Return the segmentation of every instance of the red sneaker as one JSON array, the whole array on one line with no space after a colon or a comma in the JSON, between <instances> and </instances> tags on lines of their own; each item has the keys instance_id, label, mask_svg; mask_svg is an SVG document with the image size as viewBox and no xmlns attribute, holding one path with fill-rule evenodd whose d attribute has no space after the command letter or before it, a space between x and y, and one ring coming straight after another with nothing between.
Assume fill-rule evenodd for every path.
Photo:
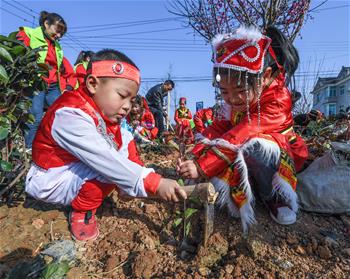
<instances>
[{"instance_id":1,"label":"red sneaker","mask_svg":"<svg viewBox=\"0 0 350 279\"><path fill-rule=\"evenodd\" d=\"M97 222L95 216L96 209L92 211L92 210L84 212L72 210L69 216L69 220L70 230L74 239L80 241L94 240L98 237L99 233Z\"/></svg>"}]
</instances>

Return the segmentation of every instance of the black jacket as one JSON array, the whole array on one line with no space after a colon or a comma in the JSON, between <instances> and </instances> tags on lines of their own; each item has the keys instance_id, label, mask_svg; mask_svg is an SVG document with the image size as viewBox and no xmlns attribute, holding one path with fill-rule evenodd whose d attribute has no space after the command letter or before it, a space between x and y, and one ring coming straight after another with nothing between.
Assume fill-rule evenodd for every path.
<instances>
[{"instance_id":1,"label":"black jacket","mask_svg":"<svg viewBox=\"0 0 350 279\"><path fill-rule=\"evenodd\" d=\"M162 83L152 87L147 93L145 97L150 108L156 109L159 110L165 115L165 112L163 108L163 99L167 94L167 92L163 92L162 87L163 84Z\"/></svg>"}]
</instances>

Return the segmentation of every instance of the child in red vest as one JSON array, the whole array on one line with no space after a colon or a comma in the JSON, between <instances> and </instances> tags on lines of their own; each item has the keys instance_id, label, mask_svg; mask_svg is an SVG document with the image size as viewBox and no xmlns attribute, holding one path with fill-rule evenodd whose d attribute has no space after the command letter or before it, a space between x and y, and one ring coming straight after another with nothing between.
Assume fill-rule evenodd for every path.
<instances>
[{"instance_id":1,"label":"child in red vest","mask_svg":"<svg viewBox=\"0 0 350 279\"><path fill-rule=\"evenodd\" d=\"M129 124L133 129L135 138L140 140L142 142L150 142L156 138L159 129L155 125L155 120L152 114L148 108L147 103L142 96L138 95L135 99L132 106L131 111L127 118Z\"/></svg>"},{"instance_id":2,"label":"child in red vest","mask_svg":"<svg viewBox=\"0 0 350 279\"><path fill-rule=\"evenodd\" d=\"M213 122L214 118L214 109L211 107L207 108L205 108L198 111L196 113L193 119L195 125L196 137L201 137L202 132L204 131L206 127L210 126Z\"/></svg>"},{"instance_id":3,"label":"child in red vest","mask_svg":"<svg viewBox=\"0 0 350 279\"><path fill-rule=\"evenodd\" d=\"M194 139L192 128L193 123L191 111L187 108L186 107L186 98L182 97L181 96L179 103L180 107L176 110L175 114L174 119L177 125L176 128L176 133L179 140L184 141L185 144L189 144L193 143Z\"/></svg>"},{"instance_id":4,"label":"child in red vest","mask_svg":"<svg viewBox=\"0 0 350 279\"><path fill-rule=\"evenodd\" d=\"M33 143L33 150L32 154L33 164L28 173L26 181L26 192L37 199L56 204L70 205L72 209L69 220L71 232L74 238L78 240L84 240L95 239L99 232L95 217L96 210L102 203L105 197L116 188L121 192L130 196L146 197L150 195L156 195L167 201L178 201L178 194L186 199L186 194L174 180L166 179L155 173L153 169L143 167L138 155L131 133L126 130L120 128L119 122L128 115L131 105L137 94L140 84L140 77L139 70L127 56L115 50L103 50L94 55L89 65L85 85L80 87L72 94L64 94L49 108L42 121Z\"/></svg>"},{"instance_id":5,"label":"child in red vest","mask_svg":"<svg viewBox=\"0 0 350 279\"><path fill-rule=\"evenodd\" d=\"M307 157L308 153L305 143L293 130L292 103L291 94L287 87L288 82L297 68L299 61L297 50L279 30L273 27L268 27L264 36L259 30L252 28L240 28L229 34L218 35L213 41L214 59L214 75L222 97L225 103L220 114L211 126L207 127L203 133L204 138L192 149L193 160L179 161L177 170L186 178L195 179L200 177L210 179L220 194L217 200L218 205L228 207L232 216L241 217L244 233L248 230L249 225L255 223L253 207L254 199L251 183L255 186L260 197L269 209L272 219L281 224L287 225L295 222L298 205L295 191L297 181L296 172L300 170Z\"/></svg>"},{"instance_id":6,"label":"child in red vest","mask_svg":"<svg viewBox=\"0 0 350 279\"><path fill-rule=\"evenodd\" d=\"M84 83L87 68L88 64L90 61L93 54L93 52L91 51L81 51L78 56L76 61L74 65L74 69L77 80L77 82L74 87L75 89L79 87L80 85Z\"/></svg>"}]
</instances>

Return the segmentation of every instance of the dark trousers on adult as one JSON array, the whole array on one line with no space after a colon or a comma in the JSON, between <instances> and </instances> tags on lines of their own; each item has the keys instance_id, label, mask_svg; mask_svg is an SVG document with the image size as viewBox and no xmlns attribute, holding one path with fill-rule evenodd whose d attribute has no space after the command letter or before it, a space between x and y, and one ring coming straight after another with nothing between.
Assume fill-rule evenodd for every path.
<instances>
[{"instance_id":1,"label":"dark trousers on adult","mask_svg":"<svg viewBox=\"0 0 350 279\"><path fill-rule=\"evenodd\" d=\"M158 132L157 137L159 138L163 133L165 128L164 125L164 119L163 112L157 108L151 107L150 108L150 109L155 119L155 124L158 129Z\"/></svg>"}]
</instances>

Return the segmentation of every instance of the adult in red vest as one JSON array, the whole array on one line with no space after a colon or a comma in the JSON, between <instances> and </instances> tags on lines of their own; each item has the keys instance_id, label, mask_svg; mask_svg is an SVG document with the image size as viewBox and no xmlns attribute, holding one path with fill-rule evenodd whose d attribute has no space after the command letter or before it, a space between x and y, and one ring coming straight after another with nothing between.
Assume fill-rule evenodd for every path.
<instances>
[{"instance_id":1,"label":"adult in red vest","mask_svg":"<svg viewBox=\"0 0 350 279\"><path fill-rule=\"evenodd\" d=\"M35 118L35 122L32 124L28 124L28 129L25 134L25 142L27 148L31 148L34 137L37 130L43 114L45 103L49 106L55 101L66 88L60 84L61 80L60 76L61 68L63 61L63 51L58 41L62 38L67 31L67 24L61 16L55 13L49 13L45 11L40 12L39 27L35 28L25 27L20 27L17 35L17 39L23 42L26 46L33 48L43 48L39 53L37 61L39 63L45 63L49 68L49 76L43 78L47 84L48 90L46 91L38 92L32 99L32 105L31 112Z\"/></svg>"},{"instance_id":2,"label":"adult in red vest","mask_svg":"<svg viewBox=\"0 0 350 279\"><path fill-rule=\"evenodd\" d=\"M85 75L86 77L86 72L89 61L90 61L93 54L93 52L91 51L81 51L78 56L76 61L74 65L74 69L77 80L77 84L75 85L75 89L77 88L84 83Z\"/></svg>"},{"instance_id":3,"label":"adult in red vest","mask_svg":"<svg viewBox=\"0 0 350 279\"><path fill-rule=\"evenodd\" d=\"M68 205L72 207L69 220L70 228L74 238L78 240L87 240L96 238L99 232L95 216L96 209L102 204L104 198L116 188L119 192L133 197L137 196L146 197L150 195L155 195L167 201L178 201L178 195L186 199L186 194L175 180L166 179L155 173L153 169L143 167L137 152L136 146L131 133L120 127L121 120L125 118L131 109L131 105L137 94L140 84L140 73L134 62L124 54L114 50L103 50L95 54L88 68L88 76L84 86L79 87L76 91L63 94L58 99L47 111L41 123L33 144L32 158L34 163L28 173L26 181L26 192L35 198L51 203Z\"/></svg>"}]
</instances>

